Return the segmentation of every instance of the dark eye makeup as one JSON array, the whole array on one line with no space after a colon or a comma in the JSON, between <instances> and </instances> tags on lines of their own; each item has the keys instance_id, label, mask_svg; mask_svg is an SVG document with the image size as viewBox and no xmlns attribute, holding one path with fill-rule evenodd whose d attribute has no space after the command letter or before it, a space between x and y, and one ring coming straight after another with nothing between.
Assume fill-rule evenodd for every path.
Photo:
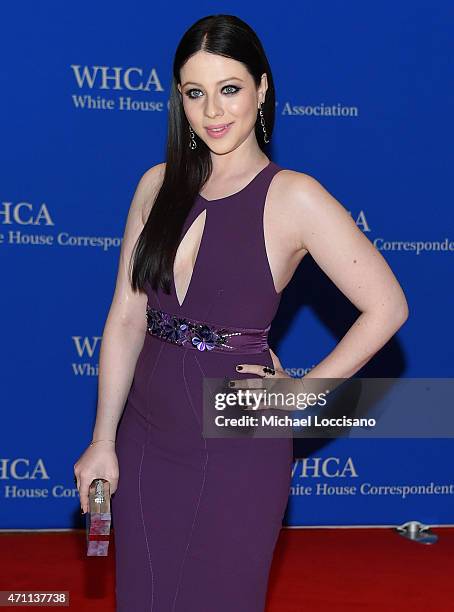
<instances>
[{"instance_id":1,"label":"dark eye makeup","mask_svg":"<svg viewBox=\"0 0 454 612\"><path fill-rule=\"evenodd\" d=\"M236 91L231 91L226 93L226 95L233 95L237 93L242 88L234 85L227 85L223 87L223 91L225 89L232 89L232 88ZM194 92L201 91L200 89L191 88L185 92L185 94L188 98L193 99L199 98L201 96L195 96L191 95L193 91Z\"/></svg>"}]
</instances>

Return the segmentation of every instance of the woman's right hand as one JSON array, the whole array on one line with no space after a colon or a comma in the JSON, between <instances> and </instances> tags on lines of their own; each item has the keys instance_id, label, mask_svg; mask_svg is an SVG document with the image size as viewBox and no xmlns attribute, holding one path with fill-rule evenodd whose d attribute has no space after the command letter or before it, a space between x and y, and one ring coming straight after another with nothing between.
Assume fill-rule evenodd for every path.
<instances>
[{"instance_id":1,"label":"woman's right hand","mask_svg":"<svg viewBox=\"0 0 454 612\"><path fill-rule=\"evenodd\" d=\"M102 478L108 480L110 484L110 494L112 495L117 489L119 477L119 470L114 441L98 441L94 446L89 446L80 457L74 465L74 472L76 479L79 492L81 508L84 513L88 512L89 508L88 498L90 486L94 478Z\"/></svg>"}]
</instances>

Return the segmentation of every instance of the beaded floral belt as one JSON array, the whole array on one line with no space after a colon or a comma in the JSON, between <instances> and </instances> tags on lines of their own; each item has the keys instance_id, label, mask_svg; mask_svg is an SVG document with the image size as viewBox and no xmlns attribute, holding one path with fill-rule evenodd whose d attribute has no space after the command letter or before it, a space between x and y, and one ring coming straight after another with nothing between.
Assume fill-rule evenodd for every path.
<instances>
[{"instance_id":1,"label":"beaded floral belt","mask_svg":"<svg viewBox=\"0 0 454 612\"><path fill-rule=\"evenodd\" d=\"M203 351L225 352L232 349L248 353L259 353L265 351L269 348L267 341L270 325L264 329L252 328L229 328L217 326L192 319L181 317L147 306L146 316L147 320L147 329L148 333L160 339L177 345L184 346Z\"/></svg>"}]
</instances>

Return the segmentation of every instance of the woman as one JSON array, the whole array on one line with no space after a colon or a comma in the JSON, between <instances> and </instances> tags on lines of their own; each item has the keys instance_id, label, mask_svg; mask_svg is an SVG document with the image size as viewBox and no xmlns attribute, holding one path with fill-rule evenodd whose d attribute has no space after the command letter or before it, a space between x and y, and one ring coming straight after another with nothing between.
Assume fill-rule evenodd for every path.
<instances>
[{"instance_id":1,"label":"woman","mask_svg":"<svg viewBox=\"0 0 454 612\"><path fill-rule=\"evenodd\" d=\"M273 132L275 95L270 66L258 38L248 25L234 16L218 15L200 19L185 33L175 53L170 101L166 162L150 168L139 181L127 219L114 297L105 325L100 356L98 411L91 444L74 466L82 507L87 512L89 483L97 476L110 480L116 556L116 594L118 611L187 612L258 612L264 610L269 569L288 498L292 463L292 438L211 438L202 436L202 385L204 377L289 378L267 343L267 335L284 289L307 252L362 313L339 345L304 378L343 378L353 376L391 337L407 318L407 304L400 286L384 259L359 229L344 208L310 175L279 167L264 152Z\"/></svg>"}]
</instances>

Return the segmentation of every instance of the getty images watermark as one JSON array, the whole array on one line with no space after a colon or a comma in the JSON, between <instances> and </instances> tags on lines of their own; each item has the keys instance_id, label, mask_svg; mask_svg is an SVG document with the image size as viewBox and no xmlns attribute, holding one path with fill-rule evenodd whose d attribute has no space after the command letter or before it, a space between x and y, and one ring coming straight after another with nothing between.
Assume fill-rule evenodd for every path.
<instances>
[{"instance_id":1,"label":"getty images watermark","mask_svg":"<svg viewBox=\"0 0 454 612\"><path fill-rule=\"evenodd\" d=\"M377 438L454 438L454 378L419 379L411 378L281 378L275 379L258 377L231 380L224 378L205 378L203 382L203 436L209 438L246 437Z\"/></svg>"}]
</instances>

